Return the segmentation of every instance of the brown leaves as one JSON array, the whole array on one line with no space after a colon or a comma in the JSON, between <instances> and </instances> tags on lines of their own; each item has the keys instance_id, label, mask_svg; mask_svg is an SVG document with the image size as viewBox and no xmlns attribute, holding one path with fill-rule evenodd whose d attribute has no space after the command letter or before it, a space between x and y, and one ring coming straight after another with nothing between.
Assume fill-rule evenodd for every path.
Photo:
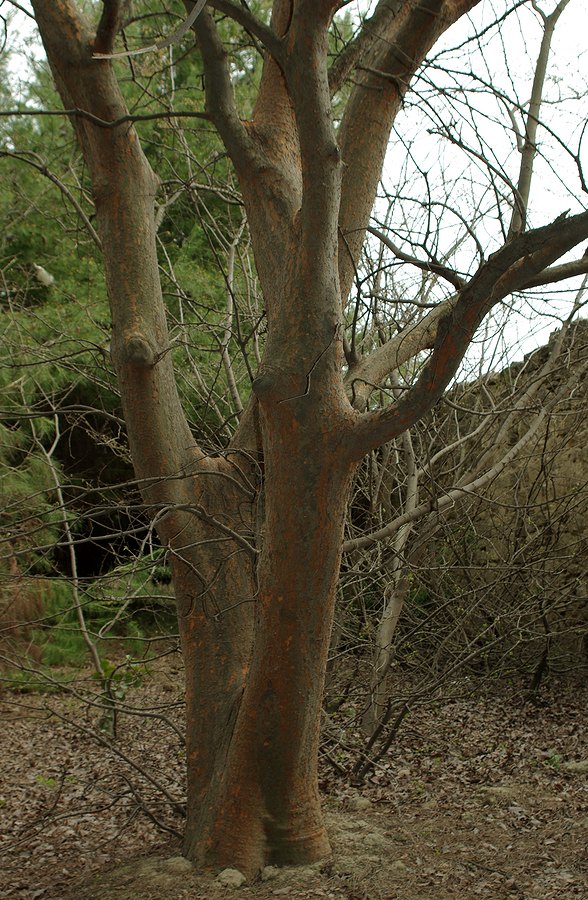
<instances>
[{"instance_id":1,"label":"brown leaves","mask_svg":"<svg viewBox=\"0 0 588 900\"><path fill-rule=\"evenodd\" d=\"M585 728L586 687L571 689L552 687L542 708L523 703L512 688L498 687L494 696L454 700L416 709L364 788L345 784L325 760L326 816L334 852L333 860L310 868L278 870L272 878L239 890L254 897L401 898L408 900L445 897L584 897L588 888L588 866L585 851L588 828L588 784L581 764L588 759L588 735ZM178 866L179 845L161 847L170 838L145 811L165 825L175 824L167 806L142 779L107 750L62 722L42 716L43 697L4 697L0 742L3 764L0 817L3 839L3 869L0 875L0 898L108 898L112 900L170 900L225 897L225 888ZM177 796L183 792L182 751L155 720L124 717L119 747L146 767ZM133 706L153 709L168 704L178 674L162 667L132 695ZM68 717L89 724L93 717L78 700L62 696L46 701ZM181 710L166 712L177 718Z\"/></svg>"}]
</instances>

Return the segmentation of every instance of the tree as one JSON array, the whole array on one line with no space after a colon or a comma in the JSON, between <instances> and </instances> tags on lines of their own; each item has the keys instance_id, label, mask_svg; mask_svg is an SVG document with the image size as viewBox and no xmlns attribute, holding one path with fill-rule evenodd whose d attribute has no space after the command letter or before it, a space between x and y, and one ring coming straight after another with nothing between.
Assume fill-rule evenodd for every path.
<instances>
[{"instance_id":1,"label":"tree","mask_svg":"<svg viewBox=\"0 0 588 900\"><path fill-rule=\"evenodd\" d=\"M141 145L137 128L140 113L131 114L123 95L125 65L109 59L118 33L133 33L126 3L105 1L97 24L72 1L32 0L34 13L60 97L75 129L90 176L112 317L112 351L134 465L148 510L171 564L186 671L188 804L184 854L200 866L234 865L250 875L266 864L307 863L329 852L318 796L317 759L322 693L348 500L354 473L367 453L402 434L432 408L454 376L479 325L492 308L513 292L587 270L585 261L553 265L588 236L588 212L562 216L549 224L527 231L528 189L520 178L507 201L517 211L492 255L481 255L464 277L432 257L421 265L453 283L454 295L364 355L346 332L347 298L353 286L392 128L426 54L449 27L480 4L478 0L380 0L333 57L333 37L342 3L331 0L274 0L268 20L262 4L250 7L235 0L212 0L192 23L204 75L205 107L186 110L185 115L214 125L238 177L267 318L267 336L250 398L225 449L211 454L198 444L187 422L175 378L157 255L157 177ZM227 16L245 46L263 50L264 64L252 111L242 110L221 22ZM381 408L370 402L372 391L408 360L429 347L428 359L409 388ZM529 113L522 150L529 178L534 156L538 104ZM160 115L177 119L182 111L167 107ZM150 15L164 13L157 3Z\"/></svg>"}]
</instances>

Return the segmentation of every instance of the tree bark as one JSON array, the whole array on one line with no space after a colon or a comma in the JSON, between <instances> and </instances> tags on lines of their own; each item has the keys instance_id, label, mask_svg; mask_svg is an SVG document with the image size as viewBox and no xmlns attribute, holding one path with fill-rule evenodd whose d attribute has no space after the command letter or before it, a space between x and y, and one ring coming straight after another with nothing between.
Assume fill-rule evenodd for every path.
<instances>
[{"instance_id":1,"label":"tree bark","mask_svg":"<svg viewBox=\"0 0 588 900\"><path fill-rule=\"evenodd\" d=\"M324 677L334 605L348 490L353 469L348 460L340 463L331 432L309 434L285 403L280 411L281 427L272 429L272 438L265 447L266 484L264 541L258 569L254 652L236 719L225 723L229 745L227 754L216 754L216 770L206 789L206 801L199 816L187 824L185 854L202 866L235 865L249 875L267 864L282 865L315 861L330 850L320 810L317 777L318 740Z\"/></svg>"}]
</instances>

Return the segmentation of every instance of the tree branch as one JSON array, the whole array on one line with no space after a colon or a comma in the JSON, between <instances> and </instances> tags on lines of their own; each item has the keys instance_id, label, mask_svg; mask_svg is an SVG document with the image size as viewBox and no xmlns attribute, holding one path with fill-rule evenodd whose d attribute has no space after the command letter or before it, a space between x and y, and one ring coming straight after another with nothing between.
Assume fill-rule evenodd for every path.
<instances>
[{"instance_id":1,"label":"tree branch","mask_svg":"<svg viewBox=\"0 0 588 900\"><path fill-rule=\"evenodd\" d=\"M405 512L378 530L344 542L342 550L346 553L362 549L382 541L388 541L398 533L400 529L434 512L439 513L454 506L461 499L474 495L485 487L505 470L537 433L545 420L558 404L570 396L570 384L568 380L562 384L556 395L543 405L519 440L507 451L505 455L482 474L456 486L442 496L429 499ZM574 376L574 383L581 381L588 368L585 364Z\"/></svg>"},{"instance_id":2,"label":"tree branch","mask_svg":"<svg viewBox=\"0 0 588 900\"><path fill-rule=\"evenodd\" d=\"M339 139L344 165L339 225L342 237L339 244L339 271L342 297L348 297L374 203L392 126L414 75L429 50L444 31L481 0L410 0L406 2L389 4L381 0L372 18L357 38L357 46L344 52L340 71L332 70L332 87L351 66L376 70L376 74L365 70L360 74L346 106L339 132Z\"/></svg>"},{"instance_id":3,"label":"tree branch","mask_svg":"<svg viewBox=\"0 0 588 900\"><path fill-rule=\"evenodd\" d=\"M365 19L360 30L339 55L332 65L329 74L329 82L332 96L340 90L345 80L360 60L368 60L375 46L384 39L383 33L400 11L406 0L380 0L373 14L369 19Z\"/></svg>"},{"instance_id":4,"label":"tree branch","mask_svg":"<svg viewBox=\"0 0 588 900\"><path fill-rule=\"evenodd\" d=\"M386 541L396 535L399 529L424 517L433 512L441 512L455 505L457 501L467 496L471 496L484 487L500 474L520 452L537 431L557 401L553 400L541 409L526 432L506 454L502 459L482 475L463 485L452 489L442 496L429 499L400 515L378 530L344 542L342 550L346 553L362 549L380 541Z\"/></svg>"},{"instance_id":5,"label":"tree branch","mask_svg":"<svg viewBox=\"0 0 588 900\"><path fill-rule=\"evenodd\" d=\"M358 460L371 450L397 436L410 427L436 403L456 372L477 328L488 311L509 293L519 290L534 277L588 236L588 211L569 218L559 218L547 226L522 234L509 242L487 260L460 293L452 311L439 321L433 353L417 382L402 399L384 410L363 415L358 419L347 442L348 450Z\"/></svg>"},{"instance_id":6,"label":"tree branch","mask_svg":"<svg viewBox=\"0 0 588 900\"><path fill-rule=\"evenodd\" d=\"M98 248L101 249L101 241L91 222L78 201L67 186L60 178L50 171L44 163L38 158L36 154L20 154L16 152L0 151L0 158L4 157L8 157L16 159L34 168L56 185L65 197L71 204L76 211L91 238ZM31 157L35 156L36 160Z\"/></svg>"},{"instance_id":7,"label":"tree branch","mask_svg":"<svg viewBox=\"0 0 588 900\"><path fill-rule=\"evenodd\" d=\"M196 20L192 26L198 40L204 66L207 113L215 125L238 172L242 172L254 163L254 146L237 112L227 60L227 55L219 36L216 25L210 14L205 10ZM187 1L186 6L191 6Z\"/></svg>"},{"instance_id":8,"label":"tree branch","mask_svg":"<svg viewBox=\"0 0 588 900\"><path fill-rule=\"evenodd\" d=\"M519 290L555 283L576 276L588 273L588 252L580 259L545 269L537 275L529 279Z\"/></svg>"},{"instance_id":9,"label":"tree branch","mask_svg":"<svg viewBox=\"0 0 588 900\"><path fill-rule=\"evenodd\" d=\"M398 334L364 358L357 365L350 369L346 377L346 383L352 394L353 407L362 412L366 409L367 402L374 389L392 372L424 350L432 348L440 320L451 313L459 298L459 294L455 294L441 302L418 322L409 324Z\"/></svg>"},{"instance_id":10,"label":"tree branch","mask_svg":"<svg viewBox=\"0 0 588 900\"><path fill-rule=\"evenodd\" d=\"M181 502L185 488L181 481L169 477L178 474L195 451L193 438L181 405L174 376L158 267L154 204L157 181L142 151L132 125L105 129L78 117L74 123L91 177L113 321L112 354L116 369L137 478L155 479L143 490L149 502ZM93 37L91 30L72 1L32 0L36 19L58 90L65 107L87 110L91 115L108 122L128 114L111 63L92 59Z\"/></svg>"},{"instance_id":11,"label":"tree branch","mask_svg":"<svg viewBox=\"0 0 588 900\"><path fill-rule=\"evenodd\" d=\"M242 26L249 34L258 39L265 48L277 59L281 58L282 45L275 32L256 17L247 6L232 0L209 0L209 5L213 8L226 15Z\"/></svg>"},{"instance_id":12,"label":"tree branch","mask_svg":"<svg viewBox=\"0 0 588 900\"><path fill-rule=\"evenodd\" d=\"M0 110L0 117L19 116L30 116L34 117L47 116L69 117L83 119L101 128L108 129L113 129L123 124L162 119L189 118L195 118L209 120L208 114L194 111L173 111L158 113L135 114L127 113L111 120L104 119L82 108L65 108L61 110L25 109L16 109Z\"/></svg>"},{"instance_id":13,"label":"tree branch","mask_svg":"<svg viewBox=\"0 0 588 900\"><path fill-rule=\"evenodd\" d=\"M458 302L459 294L456 293L440 303L417 322L407 325L403 330L363 359L356 365L350 368L345 380L352 399L353 407L362 413L365 409L370 396L375 388L384 381L389 374L423 351L432 348L440 320L449 314ZM588 253L580 259L557 266L548 267L524 282L517 290L521 291L540 286L556 283L563 280L588 273Z\"/></svg>"},{"instance_id":14,"label":"tree branch","mask_svg":"<svg viewBox=\"0 0 588 900\"><path fill-rule=\"evenodd\" d=\"M461 290L465 285L466 281L453 270L439 262L422 260L405 253L399 248L381 231L371 226L366 229L370 234L376 237L399 259L407 263L411 264L424 271L430 272L443 278L447 281L457 290Z\"/></svg>"},{"instance_id":15,"label":"tree branch","mask_svg":"<svg viewBox=\"0 0 588 900\"><path fill-rule=\"evenodd\" d=\"M94 46L95 53L104 54L110 54L116 37L123 24L123 15L128 6L128 3L120 0L103 0L103 8L101 17L97 28Z\"/></svg>"},{"instance_id":16,"label":"tree branch","mask_svg":"<svg viewBox=\"0 0 588 900\"><path fill-rule=\"evenodd\" d=\"M537 152L536 139L548 62L553 35L557 22L570 0L561 0L550 16L543 16L544 32L536 65L529 107L526 119L525 136L521 150L521 159L518 182L514 198L514 206L508 233L508 239L526 228L528 207L534 163Z\"/></svg>"},{"instance_id":17,"label":"tree branch","mask_svg":"<svg viewBox=\"0 0 588 900\"><path fill-rule=\"evenodd\" d=\"M118 59L132 57L154 51L159 51L167 48L180 41L184 36L188 32L206 4L207 0L195 0L195 2L189 5L188 15L174 31L164 39L146 47L114 53L109 52L113 43L115 32L108 35L107 51L103 52L100 48L99 40L97 35L94 47L94 54L95 58L106 59Z\"/></svg>"}]
</instances>

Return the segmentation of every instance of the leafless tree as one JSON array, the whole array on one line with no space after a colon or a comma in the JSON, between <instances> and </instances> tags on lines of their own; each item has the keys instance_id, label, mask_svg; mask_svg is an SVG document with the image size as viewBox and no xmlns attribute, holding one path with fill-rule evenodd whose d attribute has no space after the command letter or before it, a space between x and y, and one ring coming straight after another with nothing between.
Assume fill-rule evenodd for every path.
<instances>
[{"instance_id":1,"label":"leafless tree","mask_svg":"<svg viewBox=\"0 0 588 900\"><path fill-rule=\"evenodd\" d=\"M186 671L188 806L184 853L198 865L233 865L250 875L266 864L304 863L320 858L330 850L318 798L317 757L322 695L350 489L361 460L400 438L410 459L408 431L439 402L488 312L518 292L587 271L586 259L565 257L588 237L588 214L574 196L584 184L579 151L569 150L572 215L563 212L547 224L532 206L527 186L536 154L540 93L512 105L481 60L485 36L514 33L518 15L524 27L549 26L568 3L547 16L534 4L509 3L498 22L478 0L381 0L359 16L352 35L331 54L330 39L344 4L330 0L274 0L268 18L233 0L186 5L204 73L204 94L195 88L191 110L178 110L162 103L161 115L177 123L184 116L215 128L234 167L246 215L247 238L240 219L226 245L226 304L217 350L237 425L222 450L198 445L180 400L158 256L159 182L141 146L139 112L129 112L123 91L125 74L136 63L111 59L119 33L132 34L125 4L107 0L96 23L72 1L32 0L34 14L63 106L72 121L89 174L112 317L112 352L135 471L146 507L171 564ZM363 248L391 134L415 95L437 124L428 129L493 176L479 193L475 173L462 187L479 211L437 208L422 170L422 191L399 217L372 225L388 239L397 263L437 276L433 291L408 291L399 277L404 299L416 300L417 316L401 316L392 330L388 313L365 307L361 289ZM256 360L254 339L244 344L251 369L251 395L242 394L229 352L236 326L232 268L242 239L251 242L267 322ZM226 16L246 43L264 54L263 70L252 111L240 108L222 23ZM470 125L475 98L487 90L496 102L490 111L480 104L481 117L512 139L500 160L502 145ZM456 47L425 59L450 28L471 12L473 32L462 31ZM509 158L518 142L522 165L509 176ZM456 61L472 54L480 65L462 72ZM417 504L415 471L404 502ZM456 218L463 228L445 230L448 217ZM389 401L377 404L373 397L385 389ZM398 178L394 197L404 198Z\"/></svg>"}]
</instances>

